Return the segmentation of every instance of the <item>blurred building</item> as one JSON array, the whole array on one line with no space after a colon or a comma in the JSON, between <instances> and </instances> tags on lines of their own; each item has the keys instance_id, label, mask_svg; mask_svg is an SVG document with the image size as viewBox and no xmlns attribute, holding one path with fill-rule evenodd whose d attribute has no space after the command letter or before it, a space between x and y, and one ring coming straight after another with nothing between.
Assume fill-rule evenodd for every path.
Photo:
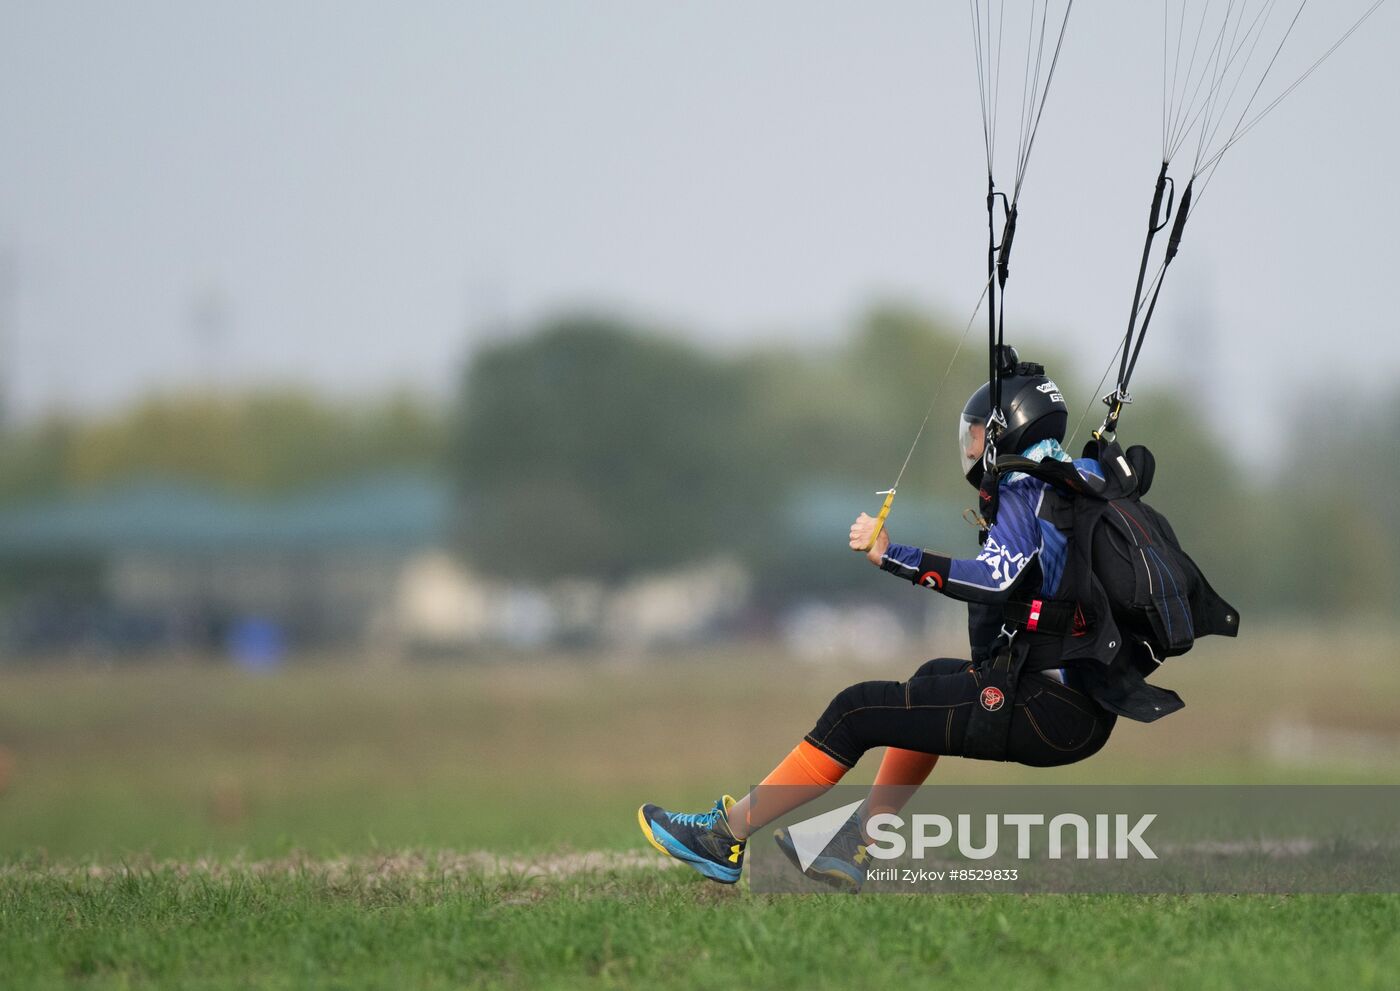
<instances>
[{"instance_id":1,"label":"blurred building","mask_svg":"<svg viewBox=\"0 0 1400 991\"><path fill-rule=\"evenodd\" d=\"M0 510L0 642L10 654L190 652L225 654L249 666L273 666L290 650L371 650L384 657L409 653L452 654L479 648L531 648L576 644L642 647L724 636L747 602L748 575L734 563L715 561L610 587L578 580L530 586L501 583L478 577L449 551L453 500L446 484L431 476L395 473L276 499L245 499L175 481L128 484L68 499Z\"/></svg>"},{"instance_id":2,"label":"blurred building","mask_svg":"<svg viewBox=\"0 0 1400 991\"><path fill-rule=\"evenodd\" d=\"M746 567L724 555L610 584L575 578L516 585L479 576L452 551L452 526L461 525L448 484L429 474L395 472L276 498L248 499L182 482L145 480L42 503L0 509L0 646L11 655L150 653L176 651L224 655L249 666L273 666L291 651L371 652L381 658L584 645L632 651L748 636L773 636L804 656L884 653L911 634L926 639L950 621L961 631L962 611L933 608L928 594L883 582L842 550L851 508L864 493L815 490L800 492L783 513L792 570L775 581L756 583ZM899 509L901 533L945 547L972 537L950 506L910 497Z\"/></svg>"},{"instance_id":3,"label":"blurred building","mask_svg":"<svg viewBox=\"0 0 1400 991\"><path fill-rule=\"evenodd\" d=\"M28 653L89 647L141 650L165 648L275 653L280 645L329 645L365 641L392 621L393 591L408 560L443 542L448 516L448 492L431 477L403 474L378 477L280 499L250 501L172 481L131 484L64 500L0 511L0 569L5 574L4 634L11 649Z\"/></svg>"}]
</instances>

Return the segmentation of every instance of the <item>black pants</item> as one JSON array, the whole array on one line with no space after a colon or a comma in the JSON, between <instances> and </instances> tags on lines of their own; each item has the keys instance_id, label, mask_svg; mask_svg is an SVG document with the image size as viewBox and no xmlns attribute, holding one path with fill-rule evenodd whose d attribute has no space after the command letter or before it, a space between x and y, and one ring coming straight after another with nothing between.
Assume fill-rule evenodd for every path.
<instances>
[{"instance_id":1,"label":"black pants","mask_svg":"<svg viewBox=\"0 0 1400 991\"><path fill-rule=\"evenodd\" d=\"M985 685L971 661L938 658L923 664L907 682L871 681L854 685L837 694L805 740L845 766L853 766L867 750L882 746L953 756L964 755L963 742L973 707L981 705ZM1014 698L1002 702L1013 706L1006 759L1032 766L1054 766L1077 762L1097 752L1105 743L1117 718L1084 694L1041 673L1022 673Z\"/></svg>"}]
</instances>

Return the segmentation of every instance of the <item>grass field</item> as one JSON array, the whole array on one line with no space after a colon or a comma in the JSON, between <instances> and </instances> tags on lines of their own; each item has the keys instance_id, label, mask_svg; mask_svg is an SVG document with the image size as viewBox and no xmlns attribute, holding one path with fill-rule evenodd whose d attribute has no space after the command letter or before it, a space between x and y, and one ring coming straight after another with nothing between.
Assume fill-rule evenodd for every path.
<instances>
[{"instance_id":1,"label":"grass field","mask_svg":"<svg viewBox=\"0 0 1400 991\"><path fill-rule=\"evenodd\" d=\"M513 875L326 875L310 868L270 877L238 871L211 877L158 870L105 879L33 873L7 880L0 897L6 936L0 947L6 987L78 984L94 987L510 987L595 986L808 988L997 987L1073 988L1393 988L1400 969L1400 903L1389 897L1200 898L1056 897L761 897L703 882L679 870L632 869L591 871L553 879Z\"/></svg>"},{"instance_id":2,"label":"grass field","mask_svg":"<svg viewBox=\"0 0 1400 991\"><path fill-rule=\"evenodd\" d=\"M859 677L901 677L914 664L810 667L780 657L736 650L631 661L538 659L465 668L316 663L262 678L192 663L103 670L0 672L0 987L210 987L706 986L730 980L757 987L925 986L939 980L965 987L1400 987L1400 897L762 896L706 883L662 863L635 831L635 806L645 799L696 809L755 780L794 743L833 692ZM1121 725L1105 752L1079 766L1048 771L946 760L936 781L1396 782L1400 769L1400 674L1387 639L1298 632L1204 646L1160 678L1187 698L1188 709L1156 726Z\"/></svg>"}]
</instances>

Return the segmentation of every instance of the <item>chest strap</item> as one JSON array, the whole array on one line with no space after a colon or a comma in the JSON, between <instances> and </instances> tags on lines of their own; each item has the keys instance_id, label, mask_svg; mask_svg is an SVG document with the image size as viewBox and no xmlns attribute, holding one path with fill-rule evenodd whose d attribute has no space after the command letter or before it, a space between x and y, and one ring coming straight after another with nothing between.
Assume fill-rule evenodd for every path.
<instances>
[{"instance_id":1,"label":"chest strap","mask_svg":"<svg viewBox=\"0 0 1400 991\"><path fill-rule=\"evenodd\" d=\"M1076 635L1076 616L1078 612L1076 603L1063 600L1047 600L1036 598L1027 602L1017 601L1007 602L1004 611L1004 622L1014 630L1060 637Z\"/></svg>"}]
</instances>

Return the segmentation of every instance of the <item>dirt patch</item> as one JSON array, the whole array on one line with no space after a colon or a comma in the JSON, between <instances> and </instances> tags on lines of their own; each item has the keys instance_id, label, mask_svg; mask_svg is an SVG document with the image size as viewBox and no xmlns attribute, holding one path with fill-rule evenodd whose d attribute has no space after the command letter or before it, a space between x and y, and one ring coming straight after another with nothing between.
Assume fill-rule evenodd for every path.
<instances>
[{"instance_id":1,"label":"dirt patch","mask_svg":"<svg viewBox=\"0 0 1400 991\"><path fill-rule=\"evenodd\" d=\"M434 881L446 878L556 878L624 870L657 870L681 866L651 851L583 851L533 855L505 855L483 851L407 851L358 857L318 858L296 854L268 860L204 859L185 861L137 858L117 864L24 862L0 866L0 878L41 875L105 879L156 874L217 879L239 876L282 877L312 877L332 882L365 882Z\"/></svg>"}]
</instances>

